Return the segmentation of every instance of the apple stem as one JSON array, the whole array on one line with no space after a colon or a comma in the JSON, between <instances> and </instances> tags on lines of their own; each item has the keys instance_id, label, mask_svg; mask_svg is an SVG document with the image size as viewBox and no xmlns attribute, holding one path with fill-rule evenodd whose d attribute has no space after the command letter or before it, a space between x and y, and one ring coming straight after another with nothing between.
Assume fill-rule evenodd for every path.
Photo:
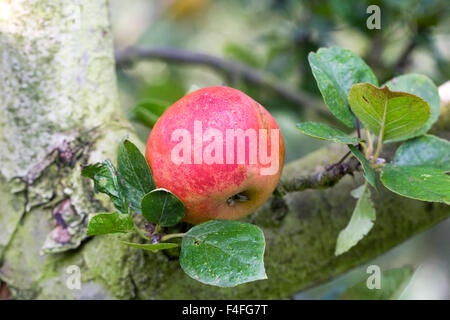
<instances>
[{"instance_id":1,"label":"apple stem","mask_svg":"<svg viewBox=\"0 0 450 320\"><path fill-rule=\"evenodd\" d=\"M166 241L170 239L180 237L184 237L186 233L173 233L175 234L170 234L166 235L161 238L161 241Z\"/></svg>"}]
</instances>

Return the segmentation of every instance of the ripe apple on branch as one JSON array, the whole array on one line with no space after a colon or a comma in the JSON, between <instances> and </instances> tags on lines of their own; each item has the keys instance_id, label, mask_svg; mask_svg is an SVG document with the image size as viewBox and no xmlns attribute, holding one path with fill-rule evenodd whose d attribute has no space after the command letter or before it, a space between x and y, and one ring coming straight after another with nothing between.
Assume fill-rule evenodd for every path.
<instances>
[{"instance_id":1,"label":"ripe apple on branch","mask_svg":"<svg viewBox=\"0 0 450 320\"><path fill-rule=\"evenodd\" d=\"M195 224L212 219L239 219L253 212L268 199L276 187L281 174L284 157L284 147L279 128L274 119L264 107L240 91L232 88L223 87L210 87L194 91L178 101L164 113L153 128L147 143L146 158L149 164L157 187L167 189L180 198L186 207L186 214L184 221Z\"/></svg>"},{"instance_id":2,"label":"ripe apple on branch","mask_svg":"<svg viewBox=\"0 0 450 320\"><path fill-rule=\"evenodd\" d=\"M259 228L251 224L235 221L253 212L268 200L277 186L284 162L284 145L278 125L266 109L239 90L223 86L200 89L190 93L168 108L157 121L148 140L145 159L138 149L127 138L120 143L118 154L118 167L117 171L109 160L85 167L82 174L93 179L96 191L105 193L111 198L118 212L97 214L89 220L88 235L137 232L147 243L121 242L131 247L154 251L179 247L173 239L182 237L180 256L181 267L191 277L204 283L225 287L266 278L263 260L265 245L264 235ZM181 221L198 224L185 233L168 233L167 228L175 226ZM148 221L143 231L132 218L140 213Z\"/></svg>"}]
</instances>

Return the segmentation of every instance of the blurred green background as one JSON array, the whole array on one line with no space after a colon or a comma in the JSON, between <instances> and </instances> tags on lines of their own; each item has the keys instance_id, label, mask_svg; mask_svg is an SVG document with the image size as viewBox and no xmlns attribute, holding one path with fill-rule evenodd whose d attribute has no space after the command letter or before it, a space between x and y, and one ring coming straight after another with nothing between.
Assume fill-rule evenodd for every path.
<instances>
[{"instance_id":1,"label":"blurred green background","mask_svg":"<svg viewBox=\"0 0 450 320\"><path fill-rule=\"evenodd\" d=\"M339 0L317 1L272 0L110 0L111 16L116 52L131 47L178 49L191 54L206 54L225 62L232 61L247 72L252 72L270 85L260 85L239 73L227 72L202 64L183 63L165 58L133 59L133 63L122 63L117 66L118 81L121 104L137 129L139 137L145 142L149 134L153 115L145 114L146 108L162 109L179 99L193 86L202 87L226 84L244 91L268 109L279 123L286 145L286 161L292 161L326 144L301 134L295 128L296 123L307 120L319 120L346 129L315 104L323 104L307 60L308 53L324 46L340 46L356 52L371 66L382 84L396 75L412 72L425 74L438 85L450 79L450 8L448 0L403 0L367 1ZM342 291L368 276L366 272L367 265L376 264L383 270L411 265L416 271L399 298L426 299L450 299L450 221L447 220L434 228L417 236L364 266L321 286L296 295L294 299L333 299ZM381 30L369 30L366 26L367 6L377 4L381 10Z\"/></svg>"}]
</instances>

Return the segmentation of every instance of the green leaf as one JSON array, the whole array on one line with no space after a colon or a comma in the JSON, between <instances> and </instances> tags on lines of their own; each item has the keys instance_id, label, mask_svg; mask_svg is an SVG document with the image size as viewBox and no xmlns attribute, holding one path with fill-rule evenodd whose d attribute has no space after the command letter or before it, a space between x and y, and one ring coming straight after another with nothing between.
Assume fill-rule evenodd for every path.
<instances>
[{"instance_id":1,"label":"green leaf","mask_svg":"<svg viewBox=\"0 0 450 320\"><path fill-rule=\"evenodd\" d=\"M366 158L362 152L356 147L352 145L348 145L348 146L352 153L359 161L363 167L365 180L366 179L376 190L376 181L375 172L374 172L370 163Z\"/></svg>"},{"instance_id":2,"label":"green leaf","mask_svg":"<svg viewBox=\"0 0 450 320\"><path fill-rule=\"evenodd\" d=\"M149 221L164 227L168 227L173 226L180 222L185 215L185 207L181 200L169 191L165 189L155 189L144 196L141 203L143 216Z\"/></svg>"},{"instance_id":3,"label":"green leaf","mask_svg":"<svg viewBox=\"0 0 450 320\"><path fill-rule=\"evenodd\" d=\"M427 201L450 203L450 142L446 140L430 135L425 135L406 142L401 145L396 152L393 162L384 166L381 175L381 180L386 187L392 191L406 197Z\"/></svg>"},{"instance_id":4,"label":"green leaf","mask_svg":"<svg viewBox=\"0 0 450 320\"><path fill-rule=\"evenodd\" d=\"M132 231L134 228L134 224L131 215L117 212L110 213L100 213L93 216L89 219L87 234L88 236L105 234L116 233L126 233Z\"/></svg>"},{"instance_id":5,"label":"green leaf","mask_svg":"<svg viewBox=\"0 0 450 320\"><path fill-rule=\"evenodd\" d=\"M138 102L135 107L131 112L130 117L134 120L136 120L147 127L152 128L155 124L159 118L169 106L171 104L168 102L163 100L150 98L151 99L145 99Z\"/></svg>"},{"instance_id":6,"label":"green leaf","mask_svg":"<svg viewBox=\"0 0 450 320\"><path fill-rule=\"evenodd\" d=\"M206 284L222 287L230 287L248 282L267 278L264 268L263 258L265 246L264 236L261 230L254 225L236 221L222 220L213 220L201 224L191 228L183 238L180 256L180 264L185 273L194 279Z\"/></svg>"},{"instance_id":7,"label":"green leaf","mask_svg":"<svg viewBox=\"0 0 450 320\"><path fill-rule=\"evenodd\" d=\"M164 243L150 244L146 244L132 243L124 241L120 241L124 244L131 247L156 252L160 250L170 249L178 247L179 245L175 243Z\"/></svg>"},{"instance_id":8,"label":"green leaf","mask_svg":"<svg viewBox=\"0 0 450 320\"><path fill-rule=\"evenodd\" d=\"M153 98L148 98L146 99L140 100L136 105L136 107L142 108L158 116L161 116L170 105L170 102L164 100Z\"/></svg>"},{"instance_id":9,"label":"green leaf","mask_svg":"<svg viewBox=\"0 0 450 320\"><path fill-rule=\"evenodd\" d=\"M126 198L128 205L134 212L141 213L141 200L143 196L155 188L155 184L146 160L139 150L133 143L126 139L125 139L119 144L118 157L118 168L119 184L122 196Z\"/></svg>"},{"instance_id":10,"label":"green leaf","mask_svg":"<svg viewBox=\"0 0 450 320\"><path fill-rule=\"evenodd\" d=\"M338 296L338 299L343 300L395 300L399 298L411 281L414 272L411 267L395 268L381 272L380 289L372 288L374 289L369 289L367 285L368 279L365 280L346 290L345 292Z\"/></svg>"},{"instance_id":11,"label":"green leaf","mask_svg":"<svg viewBox=\"0 0 450 320\"><path fill-rule=\"evenodd\" d=\"M333 128L321 123L311 122L305 122L303 123L298 123L297 126L298 129L305 134L319 139L331 141L338 143L347 144L351 144L358 143L363 140L356 137L353 137L337 129Z\"/></svg>"},{"instance_id":12,"label":"green leaf","mask_svg":"<svg viewBox=\"0 0 450 320\"><path fill-rule=\"evenodd\" d=\"M365 183L363 192L361 193L349 223L340 233L338 237L335 251L335 255L339 255L347 251L358 243L372 228L376 217L376 213L374 208L370 199L370 190Z\"/></svg>"},{"instance_id":13,"label":"green leaf","mask_svg":"<svg viewBox=\"0 0 450 320\"><path fill-rule=\"evenodd\" d=\"M312 72L317 82L320 91L327 105L333 114L342 122L349 127L355 128L355 120L348 106L347 98L352 85L363 82L368 82L378 86L378 82L371 68L358 56L349 50L337 47L321 48L315 53L311 52L308 57Z\"/></svg>"},{"instance_id":14,"label":"green leaf","mask_svg":"<svg viewBox=\"0 0 450 320\"><path fill-rule=\"evenodd\" d=\"M117 172L112 164L109 160L106 160L101 163L97 163L90 165L84 167L81 173L82 176L90 178L94 181L94 191L97 192L104 193L109 196L115 207L120 211L124 213L128 212L127 204L121 195L117 176Z\"/></svg>"},{"instance_id":15,"label":"green leaf","mask_svg":"<svg viewBox=\"0 0 450 320\"><path fill-rule=\"evenodd\" d=\"M380 89L368 83L361 83L352 86L349 95L349 102L354 113L369 130L379 136L382 141L394 141L404 140L423 126L428 120L430 116L430 108L427 102L421 98L412 94L401 92L390 91L386 86Z\"/></svg>"},{"instance_id":16,"label":"green leaf","mask_svg":"<svg viewBox=\"0 0 450 320\"><path fill-rule=\"evenodd\" d=\"M424 75L416 74L407 74L395 78L384 84L394 91L401 91L410 93L420 97L429 103L431 113L427 122L420 128L406 137L408 139L425 134L438 119L440 112L440 99L438 90L433 81Z\"/></svg>"}]
</instances>

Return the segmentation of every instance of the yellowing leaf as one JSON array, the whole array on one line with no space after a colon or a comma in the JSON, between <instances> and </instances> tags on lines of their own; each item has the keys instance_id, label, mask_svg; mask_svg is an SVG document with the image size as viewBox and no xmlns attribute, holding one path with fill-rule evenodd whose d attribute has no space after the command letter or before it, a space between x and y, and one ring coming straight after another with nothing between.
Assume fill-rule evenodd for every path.
<instances>
[{"instance_id":1,"label":"yellowing leaf","mask_svg":"<svg viewBox=\"0 0 450 320\"><path fill-rule=\"evenodd\" d=\"M425 76L420 74L407 74L394 78L385 84L393 91L402 91L410 93L420 97L429 103L431 113L429 118L425 125L420 128L409 136L408 139L425 134L438 119L440 112L440 99L438 90L432 80Z\"/></svg>"},{"instance_id":2,"label":"yellowing leaf","mask_svg":"<svg viewBox=\"0 0 450 320\"><path fill-rule=\"evenodd\" d=\"M382 141L402 140L406 139L420 128L423 127L430 117L430 107L426 101L419 97L409 93L390 91L388 87L378 88L369 83L361 83L353 85L349 93L349 102L353 112L370 131L378 135Z\"/></svg>"}]
</instances>

